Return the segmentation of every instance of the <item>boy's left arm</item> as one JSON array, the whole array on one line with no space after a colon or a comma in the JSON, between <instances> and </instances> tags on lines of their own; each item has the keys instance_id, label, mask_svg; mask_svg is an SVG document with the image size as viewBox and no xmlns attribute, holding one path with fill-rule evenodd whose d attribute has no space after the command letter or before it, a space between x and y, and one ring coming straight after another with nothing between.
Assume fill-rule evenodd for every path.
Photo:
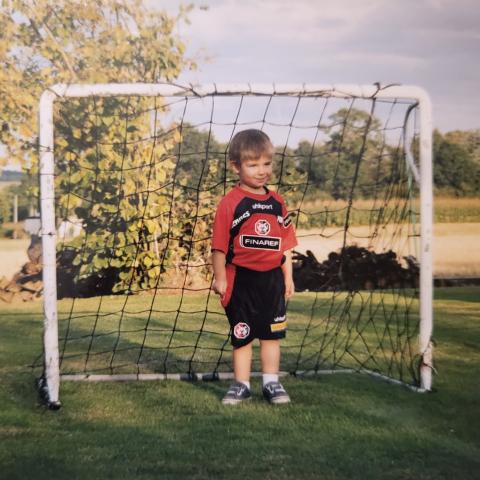
<instances>
[{"instance_id":1,"label":"boy's left arm","mask_svg":"<svg viewBox=\"0 0 480 480\"><path fill-rule=\"evenodd\" d=\"M282 269L284 277L285 287L285 298L287 299L291 298L295 291L293 279L292 255L292 250L291 249L284 252L285 257L285 261L282 265Z\"/></svg>"}]
</instances>

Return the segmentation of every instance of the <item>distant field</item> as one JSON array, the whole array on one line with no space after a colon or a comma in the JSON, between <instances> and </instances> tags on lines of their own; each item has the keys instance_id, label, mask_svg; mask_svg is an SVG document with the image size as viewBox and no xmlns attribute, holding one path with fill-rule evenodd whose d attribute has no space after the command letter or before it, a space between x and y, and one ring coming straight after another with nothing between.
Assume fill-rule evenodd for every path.
<instances>
[{"instance_id":1,"label":"distant field","mask_svg":"<svg viewBox=\"0 0 480 480\"><path fill-rule=\"evenodd\" d=\"M434 199L434 219L435 223L476 223L480 222L480 197L474 198L459 198L439 197Z\"/></svg>"},{"instance_id":2,"label":"distant field","mask_svg":"<svg viewBox=\"0 0 480 480\"><path fill-rule=\"evenodd\" d=\"M2 190L12 186L16 186L20 185L20 182L16 181L4 181L0 182L0 191L2 191Z\"/></svg>"},{"instance_id":3,"label":"distant field","mask_svg":"<svg viewBox=\"0 0 480 480\"><path fill-rule=\"evenodd\" d=\"M435 197L434 202L434 223L480 223L480 198ZM319 199L315 201L305 202L301 209L309 215L301 218L302 227L306 229L327 226L344 226L348 203L344 200ZM399 207L392 199L389 206L383 206L381 199L375 202L371 199L355 200L349 215L349 225L367 225L375 221L380 214L382 219L387 218L394 213L394 209ZM420 210L419 201L415 199L408 207L414 214L418 214ZM404 202L400 201L400 205L403 209Z\"/></svg>"},{"instance_id":4,"label":"distant field","mask_svg":"<svg viewBox=\"0 0 480 480\"><path fill-rule=\"evenodd\" d=\"M434 229L434 274L439 277L460 276L480 276L480 250L479 246L480 238L480 223L452 223L450 224L435 224Z\"/></svg>"},{"instance_id":5,"label":"distant field","mask_svg":"<svg viewBox=\"0 0 480 480\"><path fill-rule=\"evenodd\" d=\"M434 200L435 223L434 232L434 275L441 277L470 276L480 276L480 250L477 245L480 238L480 198L465 198L439 197ZM308 249L313 251L321 262L327 258L329 252L338 250L341 245L341 235L331 235L338 231L344 220L346 201L320 200L305 205L305 209L312 212L325 210L325 204L332 213L328 217L330 222L327 227L320 229L318 224L315 228L299 230L300 242L299 251L304 252ZM27 260L26 249L29 243L27 239L17 240L0 239L0 276L12 277ZM353 235L349 242L362 246L367 246L366 242L359 237L365 236L366 229L363 225L368 224L371 210L374 205L372 200L361 200L355 202L355 210L352 214L351 221ZM0 182L0 189L4 186L16 182ZM413 203L413 210L418 211L418 204ZM394 245L394 250L400 252L398 245Z\"/></svg>"},{"instance_id":6,"label":"distant field","mask_svg":"<svg viewBox=\"0 0 480 480\"><path fill-rule=\"evenodd\" d=\"M435 224L434 229L434 276L441 277L480 276L480 251L478 244L480 237L480 222L478 223L455 223ZM326 259L329 253L340 248L342 241L342 236L334 234L339 228L329 228L306 231L298 230L299 246L297 250L303 253L307 250L311 250L320 262ZM4 276L9 278L20 269L23 264L28 260L26 250L29 244L29 240L25 239L18 240L0 239L0 277ZM362 246L367 246L367 240L360 238L365 235L367 227L360 226L350 229L356 238L351 238L352 243ZM401 251L399 245L392 245L394 251Z\"/></svg>"},{"instance_id":7,"label":"distant field","mask_svg":"<svg viewBox=\"0 0 480 480\"><path fill-rule=\"evenodd\" d=\"M434 276L441 277L480 276L480 250L478 246L480 238L480 223L445 223L434 225L434 240L433 244L434 260ZM329 253L337 250L342 246L343 236L338 234L339 228L332 227L324 229L298 230L299 245L297 249L303 253L307 250L311 250L320 262L326 259ZM368 233L368 226L357 226L350 229L351 234L348 238L348 242L364 247L369 247L369 239L365 238ZM402 239L397 239L392 245L388 244L388 249L393 249L401 258L404 248ZM383 231L388 238L391 233L388 228ZM383 248L374 248L377 253L382 252ZM376 244L382 246L381 237ZM415 251L412 245L410 251Z\"/></svg>"},{"instance_id":8,"label":"distant field","mask_svg":"<svg viewBox=\"0 0 480 480\"><path fill-rule=\"evenodd\" d=\"M13 240L9 239L0 239L0 279L2 276L10 278L17 272L18 272L22 265L28 261L27 251L30 241L26 239Z\"/></svg>"}]
</instances>

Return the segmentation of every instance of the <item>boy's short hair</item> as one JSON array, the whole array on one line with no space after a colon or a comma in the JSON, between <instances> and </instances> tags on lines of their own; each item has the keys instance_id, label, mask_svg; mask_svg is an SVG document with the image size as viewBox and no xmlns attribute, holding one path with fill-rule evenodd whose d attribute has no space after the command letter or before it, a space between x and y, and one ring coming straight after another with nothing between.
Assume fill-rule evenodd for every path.
<instances>
[{"instance_id":1,"label":"boy's short hair","mask_svg":"<svg viewBox=\"0 0 480 480\"><path fill-rule=\"evenodd\" d=\"M265 156L272 158L274 153L274 147L269 137L263 131L256 129L249 129L238 132L233 138L229 147L229 160L239 166L244 161L256 159Z\"/></svg>"}]
</instances>

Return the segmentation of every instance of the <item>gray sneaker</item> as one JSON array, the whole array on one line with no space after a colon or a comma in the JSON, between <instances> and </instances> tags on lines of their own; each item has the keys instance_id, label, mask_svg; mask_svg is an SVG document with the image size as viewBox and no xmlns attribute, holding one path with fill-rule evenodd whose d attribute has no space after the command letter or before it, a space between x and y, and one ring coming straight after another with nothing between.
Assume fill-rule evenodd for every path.
<instances>
[{"instance_id":1,"label":"gray sneaker","mask_svg":"<svg viewBox=\"0 0 480 480\"><path fill-rule=\"evenodd\" d=\"M241 383L237 382L232 384L226 394L222 400L222 404L227 405L234 405L251 398L251 394L249 390L246 385Z\"/></svg>"},{"instance_id":2,"label":"gray sneaker","mask_svg":"<svg viewBox=\"0 0 480 480\"><path fill-rule=\"evenodd\" d=\"M263 396L269 403L274 404L284 404L290 402L290 398L288 394L283 387L280 382L268 382L263 388Z\"/></svg>"}]
</instances>

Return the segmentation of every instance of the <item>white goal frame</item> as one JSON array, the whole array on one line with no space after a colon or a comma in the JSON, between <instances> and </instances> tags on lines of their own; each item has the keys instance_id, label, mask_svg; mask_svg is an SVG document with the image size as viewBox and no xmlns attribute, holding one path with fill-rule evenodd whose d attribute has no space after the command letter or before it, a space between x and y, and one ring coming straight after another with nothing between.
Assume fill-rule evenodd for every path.
<instances>
[{"instance_id":1,"label":"white goal frame","mask_svg":"<svg viewBox=\"0 0 480 480\"><path fill-rule=\"evenodd\" d=\"M54 181L54 134L53 111L54 102L60 98L98 96L103 97L136 95L140 96L193 97L221 94L238 95L309 94L343 98L353 96L366 99L389 99L400 98L414 100L418 103L420 139L420 169L418 173L407 153L407 160L420 187L420 246L421 250L420 271L420 320L418 344L418 353L420 357L420 387L414 390L424 392L432 389L432 344L431 339L433 327L433 267L432 262L433 206L432 139L432 119L430 98L424 90L416 86L402 86L394 85L381 88L377 85L360 86L356 85L292 84L208 84L200 86L184 86L169 84L138 84L56 84L42 93L39 106L39 130L41 231L43 254L43 288L44 316L43 332L44 342L44 374L41 385L47 404L52 408L60 407L59 396L60 379L57 310L56 259L56 236ZM172 378L168 375L147 375L118 375L117 380L142 379ZM375 372L365 372L378 376ZM386 378L395 383L401 382Z\"/></svg>"}]
</instances>

